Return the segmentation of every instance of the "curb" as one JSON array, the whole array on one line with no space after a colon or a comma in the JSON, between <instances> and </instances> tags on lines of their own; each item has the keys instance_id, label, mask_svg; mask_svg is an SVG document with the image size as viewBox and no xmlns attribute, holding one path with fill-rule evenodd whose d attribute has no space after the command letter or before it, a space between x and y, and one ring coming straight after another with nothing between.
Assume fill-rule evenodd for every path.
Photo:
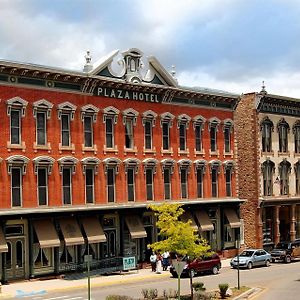
<instances>
[{"instance_id":1,"label":"curb","mask_svg":"<svg viewBox=\"0 0 300 300\"><path fill-rule=\"evenodd\" d=\"M237 300L250 299L255 296L256 296L264 290L265 289L258 287L254 287L256 288L252 288L245 292L234 298L233 299L233 300Z\"/></svg>"}]
</instances>

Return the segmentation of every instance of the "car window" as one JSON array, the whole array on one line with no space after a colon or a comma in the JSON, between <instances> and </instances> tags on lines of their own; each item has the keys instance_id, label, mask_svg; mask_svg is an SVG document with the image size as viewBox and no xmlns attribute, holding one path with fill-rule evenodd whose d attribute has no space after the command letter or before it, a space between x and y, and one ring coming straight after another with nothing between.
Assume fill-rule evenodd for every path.
<instances>
[{"instance_id":1,"label":"car window","mask_svg":"<svg viewBox=\"0 0 300 300\"><path fill-rule=\"evenodd\" d=\"M246 250L242 252L239 256L244 257L251 257L253 255L254 251L253 251Z\"/></svg>"},{"instance_id":2,"label":"car window","mask_svg":"<svg viewBox=\"0 0 300 300\"><path fill-rule=\"evenodd\" d=\"M282 243L278 243L275 248L278 249L288 249L289 248L289 244L287 243L280 242Z\"/></svg>"}]
</instances>

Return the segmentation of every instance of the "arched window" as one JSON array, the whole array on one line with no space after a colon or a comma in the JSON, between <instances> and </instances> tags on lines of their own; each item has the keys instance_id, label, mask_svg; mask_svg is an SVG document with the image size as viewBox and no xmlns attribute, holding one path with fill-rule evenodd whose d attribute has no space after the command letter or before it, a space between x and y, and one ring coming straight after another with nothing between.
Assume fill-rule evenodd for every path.
<instances>
[{"instance_id":1,"label":"arched window","mask_svg":"<svg viewBox=\"0 0 300 300\"><path fill-rule=\"evenodd\" d=\"M180 178L181 192L181 198L183 199L187 199L188 197L188 174L189 174L192 163L192 161L187 159L182 159L178 161Z\"/></svg>"},{"instance_id":2,"label":"arched window","mask_svg":"<svg viewBox=\"0 0 300 300\"><path fill-rule=\"evenodd\" d=\"M221 167L221 162L217 160L214 160L209 163L210 165L211 183L211 196L214 197L218 197L218 179Z\"/></svg>"},{"instance_id":3,"label":"arched window","mask_svg":"<svg viewBox=\"0 0 300 300\"><path fill-rule=\"evenodd\" d=\"M206 169L206 161L204 160L196 160L195 162L194 160L196 176L197 184L197 198L202 198L204 194L204 176Z\"/></svg>"},{"instance_id":4,"label":"arched window","mask_svg":"<svg viewBox=\"0 0 300 300\"><path fill-rule=\"evenodd\" d=\"M285 153L288 152L288 136L290 128L288 123L283 119L281 119L278 124L277 126L279 141L279 152Z\"/></svg>"},{"instance_id":5,"label":"arched window","mask_svg":"<svg viewBox=\"0 0 300 300\"><path fill-rule=\"evenodd\" d=\"M280 194L283 195L288 195L289 193L289 175L291 171L291 164L285 159L279 164L279 168L280 186Z\"/></svg>"},{"instance_id":6,"label":"arched window","mask_svg":"<svg viewBox=\"0 0 300 300\"><path fill-rule=\"evenodd\" d=\"M295 171L296 187L296 195L300 195L300 161L298 161L295 165Z\"/></svg>"},{"instance_id":7,"label":"arched window","mask_svg":"<svg viewBox=\"0 0 300 300\"><path fill-rule=\"evenodd\" d=\"M298 121L294 124L293 129L294 137L295 149L295 153L300 154L300 121Z\"/></svg>"},{"instance_id":8,"label":"arched window","mask_svg":"<svg viewBox=\"0 0 300 300\"><path fill-rule=\"evenodd\" d=\"M267 117L263 119L263 120L260 127L261 127L262 145L262 152L271 152L272 150L272 133L274 126L271 120Z\"/></svg>"},{"instance_id":9,"label":"arched window","mask_svg":"<svg viewBox=\"0 0 300 300\"><path fill-rule=\"evenodd\" d=\"M275 168L275 164L270 160L266 160L262 165L263 183L263 195L266 196L272 196L273 194L273 176Z\"/></svg>"}]
</instances>

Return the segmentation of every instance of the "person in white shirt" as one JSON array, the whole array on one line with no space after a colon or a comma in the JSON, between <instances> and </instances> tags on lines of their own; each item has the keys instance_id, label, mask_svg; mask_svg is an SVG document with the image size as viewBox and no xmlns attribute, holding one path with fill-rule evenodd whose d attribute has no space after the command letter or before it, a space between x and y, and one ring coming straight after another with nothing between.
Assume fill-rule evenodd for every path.
<instances>
[{"instance_id":1,"label":"person in white shirt","mask_svg":"<svg viewBox=\"0 0 300 300\"><path fill-rule=\"evenodd\" d=\"M169 259L170 255L168 251L165 251L162 255L162 259L163 271L166 271L169 265Z\"/></svg>"}]
</instances>

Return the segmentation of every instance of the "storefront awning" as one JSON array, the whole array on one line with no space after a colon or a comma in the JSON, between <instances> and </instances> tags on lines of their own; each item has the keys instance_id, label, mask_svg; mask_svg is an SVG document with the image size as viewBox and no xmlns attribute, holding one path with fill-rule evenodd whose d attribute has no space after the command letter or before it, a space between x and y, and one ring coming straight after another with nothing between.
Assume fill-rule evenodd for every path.
<instances>
[{"instance_id":1,"label":"storefront awning","mask_svg":"<svg viewBox=\"0 0 300 300\"><path fill-rule=\"evenodd\" d=\"M196 217L199 223L201 231L213 231L214 229L214 227L206 211L202 210L199 210L195 212Z\"/></svg>"},{"instance_id":2,"label":"storefront awning","mask_svg":"<svg viewBox=\"0 0 300 300\"><path fill-rule=\"evenodd\" d=\"M126 223L132 239L141 238L147 237L147 234L143 225L140 219L137 215L130 215L132 216L127 216L125 217L125 221Z\"/></svg>"},{"instance_id":3,"label":"storefront awning","mask_svg":"<svg viewBox=\"0 0 300 300\"><path fill-rule=\"evenodd\" d=\"M50 219L44 219L40 220L34 220L33 223L34 228L41 248L45 248L58 247L60 246L60 241L57 233L53 224Z\"/></svg>"},{"instance_id":4,"label":"storefront awning","mask_svg":"<svg viewBox=\"0 0 300 300\"><path fill-rule=\"evenodd\" d=\"M84 239L81 233L81 232L80 228L77 222L74 218L65 218L59 220L61 230L64 237L65 242L66 246L79 245L84 244Z\"/></svg>"},{"instance_id":5,"label":"storefront awning","mask_svg":"<svg viewBox=\"0 0 300 300\"><path fill-rule=\"evenodd\" d=\"M241 223L239 218L238 217L236 213L233 209L229 208L228 208L224 210L226 216L228 220L229 224L231 228L239 228L241 227Z\"/></svg>"},{"instance_id":6,"label":"storefront awning","mask_svg":"<svg viewBox=\"0 0 300 300\"><path fill-rule=\"evenodd\" d=\"M106 242L106 237L97 217L85 217L80 219L87 237L89 245L90 244L95 243Z\"/></svg>"},{"instance_id":7,"label":"storefront awning","mask_svg":"<svg viewBox=\"0 0 300 300\"><path fill-rule=\"evenodd\" d=\"M2 228L0 226L0 253L4 252L8 252L8 246L6 241L5 238Z\"/></svg>"},{"instance_id":8,"label":"storefront awning","mask_svg":"<svg viewBox=\"0 0 300 300\"><path fill-rule=\"evenodd\" d=\"M180 217L180 219L184 222L188 222L188 220L191 220L192 223L191 224L192 228L196 231L198 231L198 227L191 213L192 212L189 212L187 211L183 213Z\"/></svg>"}]
</instances>

